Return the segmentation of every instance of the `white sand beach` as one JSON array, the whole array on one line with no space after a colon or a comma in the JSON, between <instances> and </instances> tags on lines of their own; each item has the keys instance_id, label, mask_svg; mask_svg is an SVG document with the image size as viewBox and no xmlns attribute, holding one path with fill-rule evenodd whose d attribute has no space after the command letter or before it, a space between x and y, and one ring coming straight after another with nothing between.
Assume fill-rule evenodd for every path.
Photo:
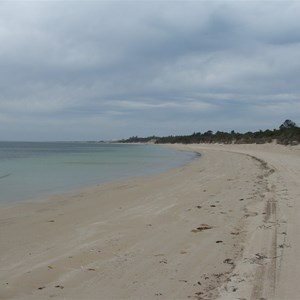
<instances>
[{"instance_id":1,"label":"white sand beach","mask_svg":"<svg viewBox=\"0 0 300 300\"><path fill-rule=\"evenodd\" d=\"M268 144L264 145L172 145L179 149L199 152L202 156L191 163L156 176L137 178L117 183L106 184L83 190L79 193L61 195L38 201L1 205L0 216L0 299L201 299L299 299L300 291L299 279L300 237L300 148Z\"/></svg>"}]
</instances>

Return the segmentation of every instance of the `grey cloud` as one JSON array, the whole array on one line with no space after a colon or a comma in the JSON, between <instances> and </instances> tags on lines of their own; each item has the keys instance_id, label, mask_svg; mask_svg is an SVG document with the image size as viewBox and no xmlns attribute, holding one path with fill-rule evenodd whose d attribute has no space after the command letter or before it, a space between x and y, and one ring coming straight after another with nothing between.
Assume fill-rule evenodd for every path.
<instances>
[{"instance_id":1,"label":"grey cloud","mask_svg":"<svg viewBox=\"0 0 300 300\"><path fill-rule=\"evenodd\" d=\"M300 68L298 57L300 24L298 20L300 5L296 2L233 2L229 1L195 2L98 2L45 1L41 2L0 2L0 65L1 71L0 120L4 125L15 118L20 128L32 123L39 124L41 113L55 127L72 124L76 118L80 128L78 138L85 138L84 131L96 133L92 126L106 127L105 134L99 129L99 136L106 138L132 133L138 127L148 132L152 126L157 127L157 120L161 121L161 132L166 133L173 126L179 130L193 131L206 126L216 127L217 119L224 122L223 127L236 126L236 130L245 128L241 120L254 119L255 126L264 125L267 118L272 125L285 117L294 118L300 111L299 105L289 109L290 103L297 103L300 94L298 81ZM275 109L283 106L282 117ZM269 110L269 115L261 113L264 107ZM0 131L0 138L6 134ZM32 117L22 119L22 115ZM257 108L261 112L255 114Z\"/></svg>"}]
</instances>

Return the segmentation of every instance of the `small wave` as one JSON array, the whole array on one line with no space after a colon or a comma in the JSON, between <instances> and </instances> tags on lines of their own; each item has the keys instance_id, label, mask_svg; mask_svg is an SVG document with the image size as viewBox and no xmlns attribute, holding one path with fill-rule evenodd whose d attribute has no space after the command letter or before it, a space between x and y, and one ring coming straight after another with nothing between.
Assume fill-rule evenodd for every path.
<instances>
[{"instance_id":1,"label":"small wave","mask_svg":"<svg viewBox=\"0 0 300 300\"><path fill-rule=\"evenodd\" d=\"M64 162L64 164L75 165L120 165L120 162Z\"/></svg>"},{"instance_id":2,"label":"small wave","mask_svg":"<svg viewBox=\"0 0 300 300\"><path fill-rule=\"evenodd\" d=\"M0 179L3 179L7 177L11 176L10 172L9 174L6 174L2 176L0 176Z\"/></svg>"}]
</instances>

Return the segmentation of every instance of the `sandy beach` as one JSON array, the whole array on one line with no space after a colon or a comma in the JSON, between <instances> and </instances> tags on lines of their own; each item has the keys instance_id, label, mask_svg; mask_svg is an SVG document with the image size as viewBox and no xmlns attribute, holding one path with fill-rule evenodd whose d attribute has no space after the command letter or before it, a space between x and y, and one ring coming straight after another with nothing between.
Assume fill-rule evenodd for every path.
<instances>
[{"instance_id":1,"label":"sandy beach","mask_svg":"<svg viewBox=\"0 0 300 300\"><path fill-rule=\"evenodd\" d=\"M171 145L177 149L199 152L201 156L189 164L158 175L101 185L72 194L55 196L44 200L2 205L0 212L0 299L201 299L299 299L300 291L299 279L300 271L298 264L300 256L300 146L288 147L272 144L260 145Z\"/></svg>"}]
</instances>

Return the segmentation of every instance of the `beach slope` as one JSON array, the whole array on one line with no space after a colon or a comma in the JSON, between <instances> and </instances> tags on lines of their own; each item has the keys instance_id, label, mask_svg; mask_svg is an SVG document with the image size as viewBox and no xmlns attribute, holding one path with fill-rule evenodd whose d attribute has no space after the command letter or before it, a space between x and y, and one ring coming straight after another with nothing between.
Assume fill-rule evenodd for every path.
<instances>
[{"instance_id":1,"label":"beach slope","mask_svg":"<svg viewBox=\"0 0 300 300\"><path fill-rule=\"evenodd\" d=\"M273 145L185 145L175 145L178 149L198 152L202 155L190 164L155 176L141 178L89 188L75 194L55 196L45 200L1 206L0 217L0 269L0 299L217 299L298 299L300 287L297 283L299 271L297 263L300 254L299 197L300 149Z\"/></svg>"}]
</instances>

